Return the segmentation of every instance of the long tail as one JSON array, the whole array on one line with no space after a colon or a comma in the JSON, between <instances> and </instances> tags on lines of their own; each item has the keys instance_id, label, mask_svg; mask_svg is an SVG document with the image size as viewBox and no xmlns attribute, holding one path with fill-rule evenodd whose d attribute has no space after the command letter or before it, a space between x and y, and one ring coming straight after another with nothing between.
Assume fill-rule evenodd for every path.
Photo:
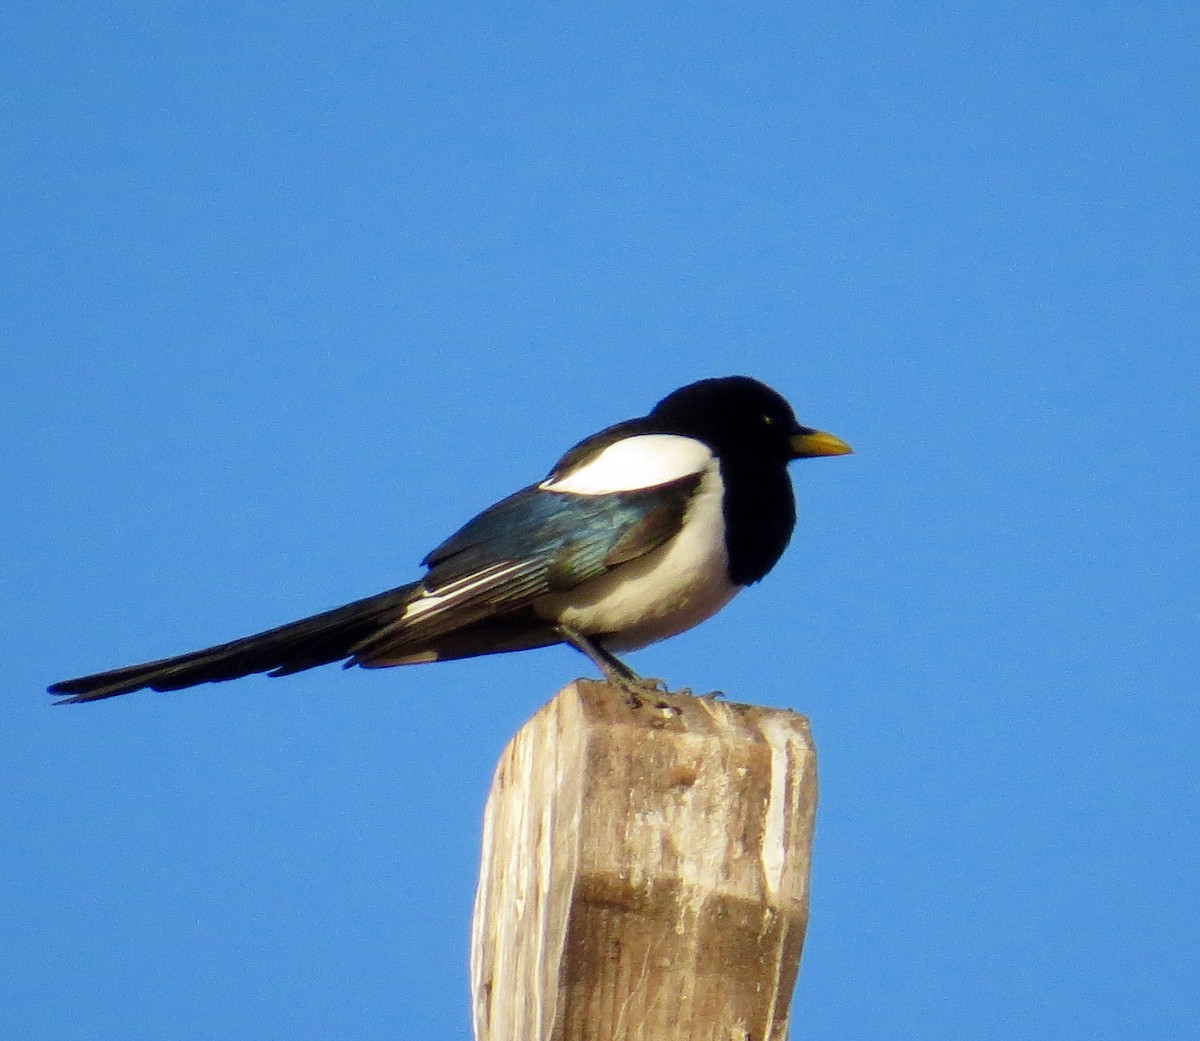
<instances>
[{"instance_id":1,"label":"long tail","mask_svg":"<svg viewBox=\"0 0 1200 1041\"><path fill-rule=\"evenodd\" d=\"M413 583L306 618L268 631L190 653L59 682L48 687L49 693L62 696L61 704L98 700L146 688L158 691L171 691L203 683L222 681L265 672L272 676L284 676L350 657L356 644L400 617L417 584Z\"/></svg>"}]
</instances>

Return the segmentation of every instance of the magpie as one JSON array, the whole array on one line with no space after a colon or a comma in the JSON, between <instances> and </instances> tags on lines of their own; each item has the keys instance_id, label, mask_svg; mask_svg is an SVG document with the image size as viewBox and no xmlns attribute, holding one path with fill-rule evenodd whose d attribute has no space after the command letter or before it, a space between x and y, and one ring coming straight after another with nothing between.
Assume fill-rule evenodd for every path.
<instances>
[{"instance_id":1,"label":"magpie","mask_svg":"<svg viewBox=\"0 0 1200 1041\"><path fill-rule=\"evenodd\" d=\"M554 465L547 477L485 510L423 558L424 576L417 581L271 630L194 652L54 683L47 689L64 703L90 702L147 688L162 692L264 672L276 678L337 661L366 668L425 663L567 643L589 657L608 681L630 691L658 684L641 678L615 655L681 633L713 615L741 589L762 579L780 559L795 525L795 504L787 466L794 459L848 454L852 449L838 437L799 424L783 396L746 375L700 380L671 393L644 416L615 424L579 442Z\"/></svg>"}]
</instances>

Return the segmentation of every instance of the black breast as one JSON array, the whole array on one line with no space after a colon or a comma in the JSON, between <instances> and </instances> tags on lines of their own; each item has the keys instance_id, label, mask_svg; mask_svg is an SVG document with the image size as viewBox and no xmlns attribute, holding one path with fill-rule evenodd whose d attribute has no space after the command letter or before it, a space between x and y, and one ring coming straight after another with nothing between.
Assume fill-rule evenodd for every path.
<instances>
[{"instance_id":1,"label":"black breast","mask_svg":"<svg viewBox=\"0 0 1200 1041\"><path fill-rule=\"evenodd\" d=\"M738 585L749 585L762 579L778 561L790 540L796 518L793 490L785 463L759 460L752 462L743 458L721 459L721 474L725 490L723 509L731 579Z\"/></svg>"}]
</instances>

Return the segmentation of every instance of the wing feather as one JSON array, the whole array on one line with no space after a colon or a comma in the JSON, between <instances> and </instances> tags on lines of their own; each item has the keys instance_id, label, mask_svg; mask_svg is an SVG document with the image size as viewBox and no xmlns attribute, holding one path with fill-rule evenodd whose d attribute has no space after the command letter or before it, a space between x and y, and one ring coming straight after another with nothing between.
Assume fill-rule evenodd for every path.
<instances>
[{"instance_id":1,"label":"wing feather","mask_svg":"<svg viewBox=\"0 0 1200 1041\"><path fill-rule=\"evenodd\" d=\"M479 515L424 558L429 571L400 617L358 643L348 664L369 665L435 648L438 641L492 619L526 610L545 594L566 592L656 548L677 533L702 475L694 474L651 488L595 495L550 492L531 485Z\"/></svg>"}]
</instances>

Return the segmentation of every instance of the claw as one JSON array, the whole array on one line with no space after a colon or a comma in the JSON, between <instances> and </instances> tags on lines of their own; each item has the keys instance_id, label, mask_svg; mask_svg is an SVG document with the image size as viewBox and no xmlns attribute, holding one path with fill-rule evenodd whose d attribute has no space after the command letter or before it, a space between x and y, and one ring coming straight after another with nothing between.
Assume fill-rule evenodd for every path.
<instances>
[{"instance_id":1,"label":"claw","mask_svg":"<svg viewBox=\"0 0 1200 1041\"><path fill-rule=\"evenodd\" d=\"M655 699L666 693L671 693L660 679L635 677L610 677L609 682L618 687L625 693L627 702L631 708L640 708L645 703L645 699Z\"/></svg>"}]
</instances>

